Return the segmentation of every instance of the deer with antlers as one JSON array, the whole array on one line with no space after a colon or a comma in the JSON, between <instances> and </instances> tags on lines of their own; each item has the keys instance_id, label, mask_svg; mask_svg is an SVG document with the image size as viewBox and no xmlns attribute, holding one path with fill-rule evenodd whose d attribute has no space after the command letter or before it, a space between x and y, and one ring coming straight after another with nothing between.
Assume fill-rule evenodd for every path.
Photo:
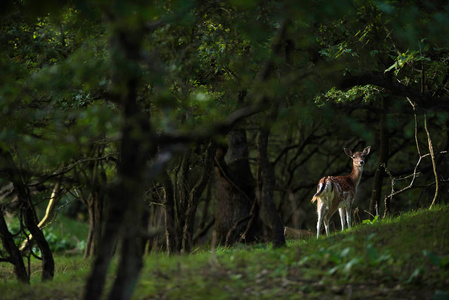
<instances>
[{"instance_id":1,"label":"deer with antlers","mask_svg":"<svg viewBox=\"0 0 449 300\"><path fill-rule=\"evenodd\" d=\"M345 218L349 229L351 228L351 212L352 206L357 190L358 185L361 179L366 157L370 152L371 147L367 146L362 152L357 152L353 154L351 150L345 148L344 151L353 161L353 168L351 173L347 176L325 176L319 181L316 194L312 197L312 203L317 202L317 211L318 215L317 230L317 238L319 237L322 223L324 224L327 237L329 234L329 221L338 208L340 216L342 231L344 230Z\"/></svg>"}]
</instances>

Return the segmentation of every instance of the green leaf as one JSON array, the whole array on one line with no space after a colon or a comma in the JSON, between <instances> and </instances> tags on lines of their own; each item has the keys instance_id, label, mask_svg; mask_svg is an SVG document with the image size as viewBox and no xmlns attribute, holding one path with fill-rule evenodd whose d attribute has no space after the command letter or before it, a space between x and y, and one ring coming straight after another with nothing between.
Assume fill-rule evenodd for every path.
<instances>
[{"instance_id":1,"label":"green leaf","mask_svg":"<svg viewBox=\"0 0 449 300\"><path fill-rule=\"evenodd\" d=\"M355 258L351 259L347 264L346 262L345 266L343 270L345 274L346 272L348 275L351 271L353 266L357 265L362 261L358 258Z\"/></svg>"},{"instance_id":2,"label":"green leaf","mask_svg":"<svg viewBox=\"0 0 449 300\"><path fill-rule=\"evenodd\" d=\"M351 249L348 247L344 249L343 249L340 255L343 259L344 258L348 256L350 252Z\"/></svg>"},{"instance_id":3,"label":"green leaf","mask_svg":"<svg viewBox=\"0 0 449 300\"><path fill-rule=\"evenodd\" d=\"M398 65L396 61L394 64L384 71L384 73L391 71L392 69L396 69Z\"/></svg>"},{"instance_id":4,"label":"green leaf","mask_svg":"<svg viewBox=\"0 0 449 300\"><path fill-rule=\"evenodd\" d=\"M421 276L424 271L425 270L421 267L417 267L419 268L416 268L409 278L408 277L407 283L411 283L415 282L419 280Z\"/></svg>"},{"instance_id":5,"label":"green leaf","mask_svg":"<svg viewBox=\"0 0 449 300\"><path fill-rule=\"evenodd\" d=\"M338 265L336 266L330 270L329 270L328 274L331 275L335 274L341 267L341 265Z\"/></svg>"}]
</instances>

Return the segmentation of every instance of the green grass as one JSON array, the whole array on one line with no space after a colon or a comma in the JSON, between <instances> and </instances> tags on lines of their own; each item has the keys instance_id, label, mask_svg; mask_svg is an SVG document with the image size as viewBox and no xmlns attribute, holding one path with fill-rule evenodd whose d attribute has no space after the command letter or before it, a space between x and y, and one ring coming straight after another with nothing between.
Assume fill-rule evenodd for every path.
<instances>
[{"instance_id":1,"label":"green grass","mask_svg":"<svg viewBox=\"0 0 449 300\"><path fill-rule=\"evenodd\" d=\"M145 258L145 265L133 299L338 299L449 299L449 206L440 206L431 210L423 210L406 213L397 218L385 219L373 224L364 224L342 233L337 233L327 238L304 240L290 240L287 248L273 249L269 245L239 246L227 249L219 248L213 253L209 251L199 251L194 254L169 257L162 253L152 254ZM36 263L31 287L24 287L13 280L10 265L0 263L0 278L9 273L6 280L0 279L0 294L2 299L79 299L89 270L89 262L78 257L67 257L57 256L57 269L54 281L49 283L39 283L39 265Z\"/></svg>"},{"instance_id":2,"label":"green grass","mask_svg":"<svg viewBox=\"0 0 449 300\"><path fill-rule=\"evenodd\" d=\"M0 299L79 299L81 294L82 287L90 269L90 260L86 260L81 257L55 255L55 276L53 281L49 282L40 282L41 269L40 262L34 259L31 264L31 283L29 286L16 281L10 265L4 263L0 264Z\"/></svg>"}]
</instances>

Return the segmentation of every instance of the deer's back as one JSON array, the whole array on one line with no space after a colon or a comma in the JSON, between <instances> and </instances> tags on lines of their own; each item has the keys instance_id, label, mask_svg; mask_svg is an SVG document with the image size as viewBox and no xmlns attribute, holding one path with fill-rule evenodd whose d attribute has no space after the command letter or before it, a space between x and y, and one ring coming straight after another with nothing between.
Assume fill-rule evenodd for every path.
<instances>
[{"instance_id":1,"label":"deer's back","mask_svg":"<svg viewBox=\"0 0 449 300\"><path fill-rule=\"evenodd\" d=\"M354 201L356 190L356 186L350 178L346 176L329 176L321 178L319 185L325 187L323 191L320 195L317 195L325 204L331 211L335 211L337 208L345 206L350 203Z\"/></svg>"}]
</instances>

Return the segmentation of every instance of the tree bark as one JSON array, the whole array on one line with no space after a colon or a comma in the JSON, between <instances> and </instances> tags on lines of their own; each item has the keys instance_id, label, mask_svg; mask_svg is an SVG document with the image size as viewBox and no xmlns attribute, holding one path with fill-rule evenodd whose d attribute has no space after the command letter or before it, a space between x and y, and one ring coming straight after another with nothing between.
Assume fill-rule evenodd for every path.
<instances>
[{"instance_id":1,"label":"tree bark","mask_svg":"<svg viewBox=\"0 0 449 300\"><path fill-rule=\"evenodd\" d=\"M29 193L21 186L22 191L18 192L20 194L18 199L23 198L20 200L23 204L23 212L24 216L25 224L27 228L33 236L35 241L37 245L41 251L42 255L42 281L52 280L54 276L54 270L55 268L53 256L49 246L42 232L37 225L34 209L32 207L30 202Z\"/></svg>"},{"instance_id":2,"label":"tree bark","mask_svg":"<svg viewBox=\"0 0 449 300\"><path fill-rule=\"evenodd\" d=\"M381 199L383 180L386 175L385 173L385 169L388 163L389 153L389 136L388 129L386 123L386 118L387 118L385 110L387 107L387 99L382 98L382 110L380 122L380 152L379 163L374 176L371 198L369 206L369 210L371 214L375 215L379 215L379 207Z\"/></svg>"},{"instance_id":3,"label":"tree bark","mask_svg":"<svg viewBox=\"0 0 449 300\"><path fill-rule=\"evenodd\" d=\"M49 246L42 232L38 227L33 205L30 196L29 188L24 183L22 176L9 151L0 148L0 168L4 170L8 175L9 179L13 184L14 189L18 197L19 203L24 217L25 225L34 239L42 254L42 281L50 280L53 279L55 266L53 256Z\"/></svg>"},{"instance_id":4,"label":"tree bark","mask_svg":"<svg viewBox=\"0 0 449 300\"><path fill-rule=\"evenodd\" d=\"M214 142L210 142L206 151L203 163L203 167L201 175L194 187L190 191L188 196L187 211L186 209L185 221L182 238L182 252L189 253L191 249L193 240L194 228L194 222L196 213L200 198L208 183L211 176L212 171L213 167L213 158L215 154L216 150L216 146Z\"/></svg>"},{"instance_id":5,"label":"tree bark","mask_svg":"<svg viewBox=\"0 0 449 300\"><path fill-rule=\"evenodd\" d=\"M120 12L116 11L118 20L112 20L111 27L115 26L111 39L113 74L112 73L111 96L120 108L123 118L120 145L120 159L116 179L107 194L107 210L106 219L99 249L94 261L85 289L84 299L101 299L106 276L111 260L115 241L117 237L121 243L121 251L117 274L113 287L109 295L109 299L129 299L135 287L142 265L142 249L141 242L143 233L141 224L144 186L141 182L149 182L156 173L160 170L158 162L154 162L152 172L147 171L146 165L148 157L153 157L156 152L156 148L152 141L152 133L148 115L143 112L137 102L137 88L140 76L139 64L142 33L130 28L123 27L120 17ZM122 25L121 29L117 24Z\"/></svg>"},{"instance_id":6,"label":"tree bark","mask_svg":"<svg viewBox=\"0 0 449 300\"><path fill-rule=\"evenodd\" d=\"M12 235L8 229L7 225L4 218L3 211L3 207L1 207L0 212L0 236L2 243L3 247L9 256L6 260L14 265L14 272L17 279L21 282L29 284L30 283L30 279L23 261L21 253L19 249L15 243Z\"/></svg>"},{"instance_id":7,"label":"tree bark","mask_svg":"<svg viewBox=\"0 0 449 300\"><path fill-rule=\"evenodd\" d=\"M187 219L187 212L189 203L189 191L190 187L188 183L189 181L189 177L192 157L192 149L190 149L184 153L179 163L178 170L175 180L176 214L176 246L177 252L181 252L183 247L184 229L186 225Z\"/></svg>"},{"instance_id":8,"label":"tree bark","mask_svg":"<svg viewBox=\"0 0 449 300\"><path fill-rule=\"evenodd\" d=\"M164 172L162 175L163 179L164 193L164 204L165 228L166 242L167 254L170 255L177 252L176 241L177 240L176 235L176 219L175 206L173 184L168 173Z\"/></svg>"},{"instance_id":9,"label":"tree bark","mask_svg":"<svg viewBox=\"0 0 449 300\"><path fill-rule=\"evenodd\" d=\"M45 215L42 219L37 226L40 230L41 229L46 225L51 222L54 215L54 212L56 208L56 206L59 202L61 198L61 195L59 195L60 189L60 182L56 183L54 187L48 204L47 207ZM27 239L24 240L20 248L21 251L25 250L28 246L28 245L33 243L34 238L32 234L30 234Z\"/></svg>"},{"instance_id":10,"label":"tree bark","mask_svg":"<svg viewBox=\"0 0 449 300\"><path fill-rule=\"evenodd\" d=\"M146 182L147 177L145 173L147 154L152 152L149 148L149 124L147 118L141 113L135 100L135 84L131 82L128 89L129 93L124 109L124 125L122 133L120 160L116 182L108 192L108 206L104 232L102 236L99 250L94 262L93 268L85 290L85 299L100 299L104 285L106 273L109 266L115 241L118 235L121 247L120 259L116 279L108 299L129 299L136 283L142 266L142 248L140 244L143 232L141 222L135 222L142 219L143 203L143 185L141 181ZM142 135L134 135L137 130Z\"/></svg>"},{"instance_id":11,"label":"tree bark","mask_svg":"<svg viewBox=\"0 0 449 300\"><path fill-rule=\"evenodd\" d=\"M246 233L241 242L251 242L255 240L257 236L258 218L258 206L255 199L255 181L251 172L248 157L248 148L245 129L233 129L228 136L228 149L221 148L217 150L215 158L216 161L215 170L217 208L215 218L215 228L217 241L228 246L240 241L242 234ZM256 209L251 210L255 204Z\"/></svg>"},{"instance_id":12,"label":"tree bark","mask_svg":"<svg viewBox=\"0 0 449 300\"><path fill-rule=\"evenodd\" d=\"M271 238L274 248L285 246L285 237L284 233L285 227L275 205L274 200L275 177L274 168L268 157L268 144L269 130L266 128L262 128L259 133L258 143L259 157L259 162L262 173L262 187L259 189L262 205L266 212L272 229L272 236Z\"/></svg>"},{"instance_id":13,"label":"tree bark","mask_svg":"<svg viewBox=\"0 0 449 300\"><path fill-rule=\"evenodd\" d=\"M88 209L89 221L89 231L88 236L86 242L86 248L84 254L85 258L97 255L102 230L102 226L104 211L103 213L104 194L101 190L97 185L91 193L88 198L83 200L86 205ZM84 198L81 194L82 200ZM82 193L82 191L79 192Z\"/></svg>"}]
</instances>

